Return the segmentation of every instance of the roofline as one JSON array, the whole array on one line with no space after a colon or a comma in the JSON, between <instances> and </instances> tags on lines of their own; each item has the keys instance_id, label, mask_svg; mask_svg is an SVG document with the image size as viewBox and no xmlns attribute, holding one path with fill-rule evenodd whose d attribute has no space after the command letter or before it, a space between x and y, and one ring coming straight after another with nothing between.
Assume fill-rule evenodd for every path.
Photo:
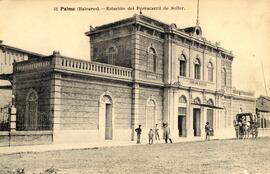
<instances>
[{"instance_id":1,"label":"roofline","mask_svg":"<svg viewBox=\"0 0 270 174\"><path fill-rule=\"evenodd\" d=\"M88 36L114 28L117 28L126 26L134 24L138 24L153 28L161 32L166 33L172 34L176 34L180 36L184 37L197 42L202 43L209 46L221 51L226 54L226 55L231 57L231 60L235 59L234 58L234 56L232 52L205 39L199 39L190 35L182 30L186 29L184 28L175 28L171 27L171 25L158 20L154 18L143 15L139 15L135 13L132 17L121 19L123 20L117 20L117 21L98 26L92 29L90 29L90 31L85 32L85 35ZM169 28L167 29L163 27L162 29L159 27L148 23L139 18L139 16L141 16L155 21L159 23ZM127 23L118 25L117 25L110 27L109 26L116 23L125 21L126 20L132 20Z\"/></svg>"},{"instance_id":2,"label":"roofline","mask_svg":"<svg viewBox=\"0 0 270 174\"><path fill-rule=\"evenodd\" d=\"M1 47L5 49L6 49L6 48L11 50L15 50L15 51L24 53L30 55L40 57L44 57L45 55L37 53L30 51L29 51L15 47L7 45L0 43L0 49Z\"/></svg>"},{"instance_id":3,"label":"roofline","mask_svg":"<svg viewBox=\"0 0 270 174\"><path fill-rule=\"evenodd\" d=\"M270 101L270 96L267 96L261 95L257 98L263 98Z\"/></svg>"},{"instance_id":4,"label":"roofline","mask_svg":"<svg viewBox=\"0 0 270 174\"><path fill-rule=\"evenodd\" d=\"M100 25L95 27L96 28L91 29L91 25L90 27L90 31L85 32L85 35L90 36L88 35L94 34L101 31L106 30L110 25L114 24L128 20L131 20L136 17L137 14L134 15L134 16L122 19L112 22L105 24ZM118 26L117 27L123 26L121 25L117 25L115 26L114 27ZM111 26L110 28L112 28Z\"/></svg>"}]
</instances>

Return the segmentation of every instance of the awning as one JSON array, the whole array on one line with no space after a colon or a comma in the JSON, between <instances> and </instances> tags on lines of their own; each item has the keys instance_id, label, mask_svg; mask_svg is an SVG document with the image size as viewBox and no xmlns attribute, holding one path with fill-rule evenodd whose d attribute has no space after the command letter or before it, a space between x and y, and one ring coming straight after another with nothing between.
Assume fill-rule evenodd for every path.
<instances>
[{"instance_id":1,"label":"awning","mask_svg":"<svg viewBox=\"0 0 270 174\"><path fill-rule=\"evenodd\" d=\"M261 108L256 108L257 113L258 112L261 112L270 113L270 110Z\"/></svg>"},{"instance_id":2,"label":"awning","mask_svg":"<svg viewBox=\"0 0 270 174\"><path fill-rule=\"evenodd\" d=\"M217 106L206 104L192 103L191 104L200 106L205 107L211 108L214 109L225 109L222 107Z\"/></svg>"}]
</instances>

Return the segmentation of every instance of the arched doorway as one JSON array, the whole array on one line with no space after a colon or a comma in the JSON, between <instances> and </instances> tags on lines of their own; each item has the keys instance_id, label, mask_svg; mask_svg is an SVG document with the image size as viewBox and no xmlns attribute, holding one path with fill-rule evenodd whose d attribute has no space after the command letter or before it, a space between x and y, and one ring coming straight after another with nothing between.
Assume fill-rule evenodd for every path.
<instances>
[{"instance_id":1,"label":"arched doorway","mask_svg":"<svg viewBox=\"0 0 270 174\"><path fill-rule=\"evenodd\" d=\"M186 135L186 118L187 104L187 100L185 96L183 95L179 97L179 101L178 114L178 133L179 137L185 137Z\"/></svg>"},{"instance_id":2,"label":"arched doorway","mask_svg":"<svg viewBox=\"0 0 270 174\"><path fill-rule=\"evenodd\" d=\"M148 99L146 109L146 128L150 128L154 129L155 128L156 120L156 115L155 117L156 113L155 115L156 111L156 105L154 100L152 99Z\"/></svg>"},{"instance_id":3,"label":"arched doorway","mask_svg":"<svg viewBox=\"0 0 270 174\"><path fill-rule=\"evenodd\" d=\"M102 99L101 97L100 105L99 122L99 127L102 139L108 140L112 140L113 138L113 105L112 98L108 95L103 95Z\"/></svg>"},{"instance_id":4,"label":"arched doorway","mask_svg":"<svg viewBox=\"0 0 270 174\"><path fill-rule=\"evenodd\" d=\"M193 124L194 136L201 136L201 110L199 106L197 108L196 104L201 104L201 100L197 97L196 99L195 97L194 104L195 102L195 107L193 109Z\"/></svg>"}]
</instances>

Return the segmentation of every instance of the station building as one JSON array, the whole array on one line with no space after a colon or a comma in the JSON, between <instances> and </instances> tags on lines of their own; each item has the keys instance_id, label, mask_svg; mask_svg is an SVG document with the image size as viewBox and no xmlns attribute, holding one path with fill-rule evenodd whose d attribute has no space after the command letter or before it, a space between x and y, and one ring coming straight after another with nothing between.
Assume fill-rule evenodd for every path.
<instances>
[{"instance_id":1,"label":"station building","mask_svg":"<svg viewBox=\"0 0 270 174\"><path fill-rule=\"evenodd\" d=\"M135 136L134 129L141 124L143 131L142 136L146 140L148 130L158 124L162 135L161 125L165 122L170 126L172 139L192 138L202 139L205 137L204 126L207 120L214 129L213 137L218 138L229 138L234 137L233 118L239 111L255 113L256 98L253 93L238 90L232 87L232 65L234 57L233 53L223 48L217 43L212 43L203 37L200 25L180 29L174 24L168 24L144 15L135 15L131 17L111 23L95 27L90 27L89 31L84 34L89 37L91 57L88 61L63 56L58 52L54 52L52 55L14 63L13 87L17 112L16 121L16 132L32 132L31 136L35 136L35 140L39 142L70 143L101 141L107 140L126 141L134 140Z\"/></svg>"}]
</instances>

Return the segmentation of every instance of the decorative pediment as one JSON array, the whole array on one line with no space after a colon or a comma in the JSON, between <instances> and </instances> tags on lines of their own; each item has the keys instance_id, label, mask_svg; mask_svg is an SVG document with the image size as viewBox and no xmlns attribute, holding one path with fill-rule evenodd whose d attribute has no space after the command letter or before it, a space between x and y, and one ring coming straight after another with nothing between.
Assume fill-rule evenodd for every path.
<instances>
[{"instance_id":1,"label":"decorative pediment","mask_svg":"<svg viewBox=\"0 0 270 174\"><path fill-rule=\"evenodd\" d=\"M196 104L201 104L201 101L199 97L197 97L192 101Z\"/></svg>"},{"instance_id":2,"label":"decorative pediment","mask_svg":"<svg viewBox=\"0 0 270 174\"><path fill-rule=\"evenodd\" d=\"M187 61L185 54L182 53L179 57L179 60L186 61Z\"/></svg>"},{"instance_id":3,"label":"decorative pediment","mask_svg":"<svg viewBox=\"0 0 270 174\"><path fill-rule=\"evenodd\" d=\"M108 104L112 104L114 100L113 99L113 95L111 93L111 91L110 93L107 89L100 97L99 102Z\"/></svg>"},{"instance_id":4,"label":"decorative pediment","mask_svg":"<svg viewBox=\"0 0 270 174\"><path fill-rule=\"evenodd\" d=\"M200 59L198 57L194 60L194 64L196 64L200 65L201 63L200 64Z\"/></svg>"},{"instance_id":5,"label":"decorative pediment","mask_svg":"<svg viewBox=\"0 0 270 174\"><path fill-rule=\"evenodd\" d=\"M212 99L208 99L207 102L208 105L214 106L214 103Z\"/></svg>"},{"instance_id":6,"label":"decorative pediment","mask_svg":"<svg viewBox=\"0 0 270 174\"><path fill-rule=\"evenodd\" d=\"M106 95L104 97L103 95L102 102L108 104L112 104L112 101L110 96Z\"/></svg>"},{"instance_id":7,"label":"decorative pediment","mask_svg":"<svg viewBox=\"0 0 270 174\"><path fill-rule=\"evenodd\" d=\"M207 68L212 69L213 69L213 62L212 64L211 59L208 63Z\"/></svg>"}]
</instances>

